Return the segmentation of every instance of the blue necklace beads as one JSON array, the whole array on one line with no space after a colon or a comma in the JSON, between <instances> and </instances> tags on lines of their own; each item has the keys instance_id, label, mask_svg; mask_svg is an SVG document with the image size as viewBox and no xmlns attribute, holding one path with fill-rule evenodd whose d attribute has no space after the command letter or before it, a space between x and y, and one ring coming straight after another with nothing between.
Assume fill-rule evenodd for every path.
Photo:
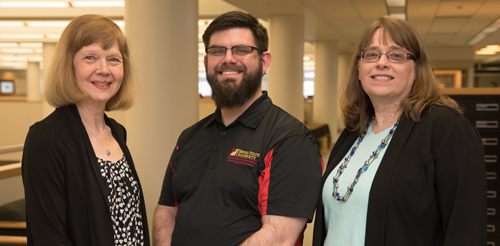
<instances>
[{"instance_id":1,"label":"blue necklace beads","mask_svg":"<svg viewBox=\"0 0 500 246\"><path fill-rule=\"evenodd\" d=\"M338 201L346 202L352 193L355 185L357 184L362 173L366 172L373 161L377 158L380 151L384 149L387 145L388 141L392 138L400 120L401 116L399 116L396 122L386 137L382 140L380 145L378 145L377 149L372 153L368 159L358 171L355 177L353 182L347 187L347 190L344 196L340 196L338 192L338 188L339 186L338 182L341 175L346 168L351 158L354 154L359 145L363 140L374 118L373 116L367 124L365 129L354 146L350 151L348 156L344 160L344 161L338 169L336 174L333 178L333 197Z\"/></svg>"}]
</instances>

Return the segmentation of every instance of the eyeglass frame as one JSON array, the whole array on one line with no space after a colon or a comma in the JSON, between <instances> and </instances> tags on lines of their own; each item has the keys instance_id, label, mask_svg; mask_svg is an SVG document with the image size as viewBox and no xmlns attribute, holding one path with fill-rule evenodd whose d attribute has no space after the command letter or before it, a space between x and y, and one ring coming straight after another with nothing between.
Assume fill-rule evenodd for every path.
<instances>
[{"instance_id":1,"label":"eyeglass frame","mask_svg":"<svg viewBox=\"0 0 500 246\"><path fill-rule=\"evenodd\" d=\"M378 62L382 56L382 55L386 55L388 61L392 63L400 63L405 62L409 59L413 60L416 62L418 61L416 57L412 54L408 52L404 51L407 55L407 59L404 61L397 62L391 61L387 55L387 53L390 53L394 51L389 51L384 53L377 51L373 51L380 53L380 54L377 60L375 61L365 61L363 58L362 54L368 51L362 51L357 55L357 59L366 62L371 63Z\"/></svg>"},{"instance_id":2,"label":"eyeglass frame","mask_svg":"<svg viewBox=\"0 0 500 246\"><path fill-rule=\"evenodd\" d=\"M237 45L229 48L222 46L213 46L205 48L205 51L207 55L209 55L208 50L212 48L224 48L224 54L220 56L215 56L218 57L225 56L227 54L227 50L230 49L232 53L233 56L234 54L234 53L233 49L239 47L248 47L252 49L250 53L247 54L249 54L253 52L255 50L260 53L264 53L258 49L258 48L254 46L242 45ZM238 54L237 56L239 56Z\"/></svg>"}]
</instances>

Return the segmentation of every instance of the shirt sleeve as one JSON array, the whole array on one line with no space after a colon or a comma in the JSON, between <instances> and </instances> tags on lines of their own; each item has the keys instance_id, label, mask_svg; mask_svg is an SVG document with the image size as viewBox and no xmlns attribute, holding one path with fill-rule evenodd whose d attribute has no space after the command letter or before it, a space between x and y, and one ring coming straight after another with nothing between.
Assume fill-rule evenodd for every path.
<instances>
[{"instance_id":1,"label":"shirt sleeve","mask_svg":"<svg viewBox=\"0 0 500 246\"><path fill-rule=\"evenodd\" d=\"M259 206L262 214L277 215L301 218L306 218L311 222L317 204L321 188L322 160L316 143L310 138L305 135L297 135L286 138L277 146L266 154L264 162L266 167L259 177L260 186L259 197Z\"/></svg>"},{"instance_id":2,"label":"shirt sleeve","mask_svg":"<svg viewBox=\"0 0 500 246\"><path fill-rule=\"evenodd\" d=\"M62 136L50 126L40 123L38 123L31 127L26 139L23 152L22 165L22 174L25 193L27 220L28 240L30 245L72 245L68 233L66 225L67 203L65 167L66 166L65 155L65 147L69 143L64 143Z\"/></svg>"},{"instance_id":3,"label":"shirt sleeve","mask_svg":"<svg viewBox=\"0 0 500 246\"><path fill-rule=\"evenodd\" d=\"M162 186L162 188L158 204L166 206L175 206L177 207L178 205L175 200L174 195L172 188L172 178L175 170L174 169L172 164L170 160L166 168L165 174ZM173 156L175 152L175 148L172 155ZM176 144L176 148L177 150L177 146Z\"/></svg>"},{"instance_id":4,"label":"shirt sleeve","mask_svg":"<svg viewBox=\"0 0 500 246\"><path fill-rule=\"evenodd\" d=\"M438 197L437 197L442 219L442 226L445 236L444 245L486 245L486 170L485 166L483 145L480 137L476 129L474 129L466 119L460 119L455 125L451 126L449 131L445 136L438 149L436 160L436 186Z\"/></svg>"}]
</instances>

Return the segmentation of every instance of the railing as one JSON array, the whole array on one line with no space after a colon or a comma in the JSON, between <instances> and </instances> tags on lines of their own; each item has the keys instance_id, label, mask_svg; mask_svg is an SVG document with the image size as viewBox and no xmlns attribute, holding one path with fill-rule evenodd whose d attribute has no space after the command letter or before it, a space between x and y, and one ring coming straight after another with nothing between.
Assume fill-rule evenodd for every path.
<instances>
[{"instance_id":1,"label":"railing","mask_svg":"<svg viewBox=\"0 0 500 246\"><path fill-rule=\"evenodd\" d=\"M0 179L14 176L21 175L21 162L14 162L16 163L11 163L3 165L0 166ZM2 147L0 149L0 154L4 154L9 153L21 151L23 150L23 145L21 144L22 145L17 145Z\"/></svg>"}]
</instances>

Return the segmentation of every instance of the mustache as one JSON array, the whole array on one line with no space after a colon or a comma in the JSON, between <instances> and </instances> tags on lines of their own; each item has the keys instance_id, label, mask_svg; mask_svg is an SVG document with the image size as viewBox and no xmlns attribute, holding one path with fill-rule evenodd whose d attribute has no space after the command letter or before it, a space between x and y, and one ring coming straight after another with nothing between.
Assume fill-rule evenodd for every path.
<instances>
[{"instance_id":1,"label":"mustache","mask_svg":"<svg viewBox=\"0 0 500 246\"><path fill-rule=\"evenodd\" d=\"M215 72L221 72L225 70L236 70L246 72L246 70L247 70L245 66L231 65L223 64L219 66L218 65L215 69Z\"/></svg>"}]
</instances>

